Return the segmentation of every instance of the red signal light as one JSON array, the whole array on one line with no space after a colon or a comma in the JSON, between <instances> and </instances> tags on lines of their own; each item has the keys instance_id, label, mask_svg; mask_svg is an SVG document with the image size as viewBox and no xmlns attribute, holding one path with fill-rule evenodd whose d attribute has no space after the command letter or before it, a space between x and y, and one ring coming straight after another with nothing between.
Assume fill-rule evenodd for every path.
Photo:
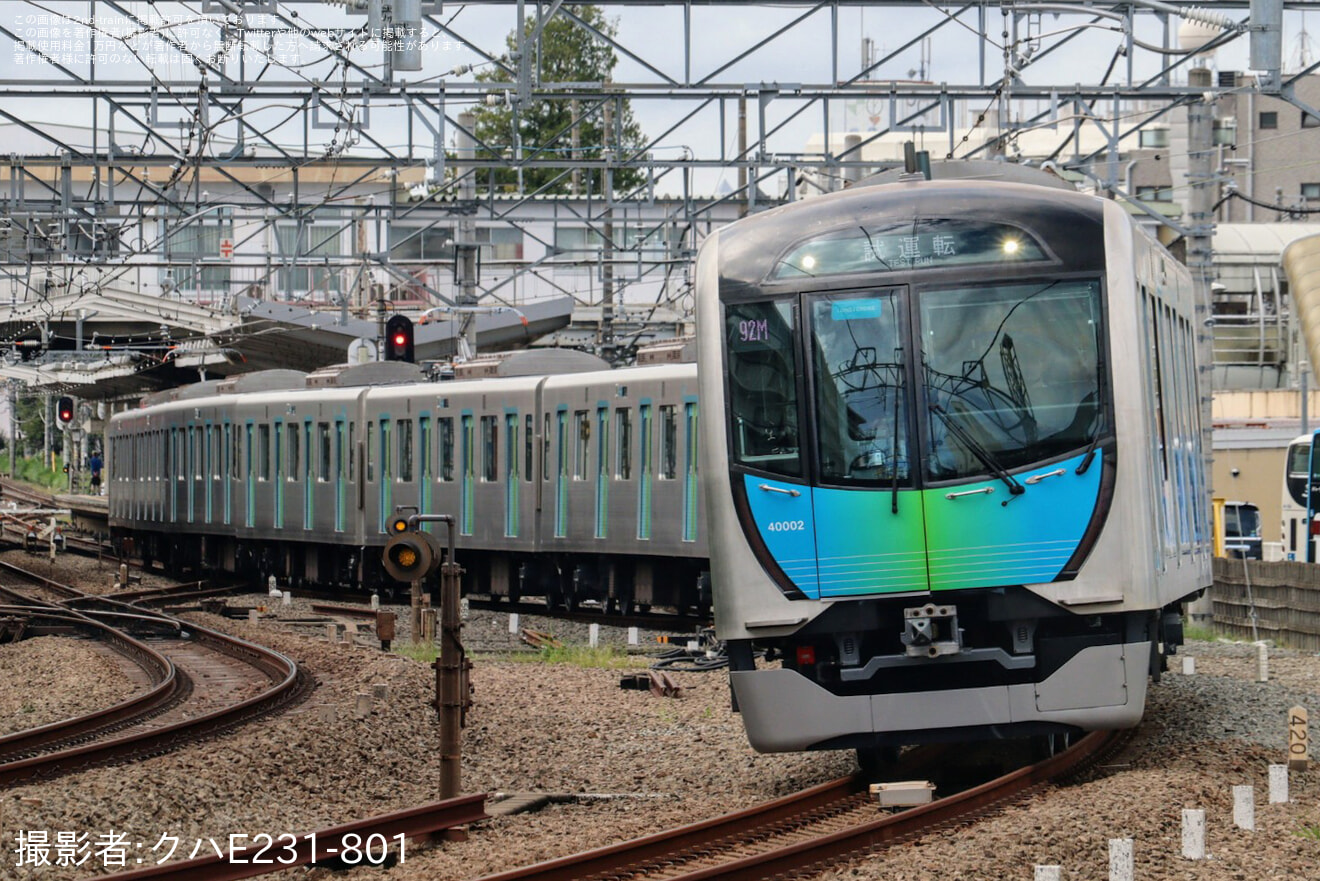
<instances>
[{"instance_id":1,"label":"red signal light","mask_svg":"<svg viewBox=\"0 0 1320 881\"><path fill-rule=\"evenodd\" d=\"M390 318L386 325L384 341L385 345L385 360L410 362L414 362L414 343L413 322L405 316L395 315Z\"/></svg>"}]
</instances>

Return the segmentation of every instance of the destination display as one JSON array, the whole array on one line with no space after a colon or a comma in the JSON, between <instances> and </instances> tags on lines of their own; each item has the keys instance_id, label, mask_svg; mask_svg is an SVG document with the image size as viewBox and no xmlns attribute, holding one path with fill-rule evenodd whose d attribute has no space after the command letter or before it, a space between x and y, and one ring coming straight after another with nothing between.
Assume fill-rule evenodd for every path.
<instances>
[{"instance_id":1,"label":"destination display","mask_svg":"<svg viewBox=\"0 0 1320 881\"><path fill-rule=\"evenodd\" d=\"M1046 260L1047 255L1042 245L1024 230L1010 225L953 219L929 219L872 227L861 226L836 232L798 244L776 263L771 277L784 279L870 272L941 268L958 265L1015 263Z\"/></svg>"}]
</instances>

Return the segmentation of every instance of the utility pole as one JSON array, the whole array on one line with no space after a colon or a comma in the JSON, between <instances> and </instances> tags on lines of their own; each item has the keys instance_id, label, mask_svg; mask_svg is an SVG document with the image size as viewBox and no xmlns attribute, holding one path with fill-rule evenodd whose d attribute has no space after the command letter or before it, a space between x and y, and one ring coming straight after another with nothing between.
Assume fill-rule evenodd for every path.
<instances>
[{"instance_id":1,"label":"utility pole","mask_svg":"<svg viewBox=\"0 0 1320 881\"><path fill-rule=\"evenodd\" d=\"M570 132L570 160L576 161L580 155L581 137L581 127L579 118L580 106L578 99L574 98L570 100L571 127ZM581 193L581 168L575 165L571 171L570 180L570 194L575 197Z\"/></svg>"},{"instance_id":2,"label":"utility pole","mask_svg":"<svg viewBox=\"0 0 1320 881\"><path fill-rule=\"evenodd\" d=\"M603 201L605 205L603 231L604 239L602 253L602 309L600 331L600 341L601 355L608 361L613 362L615 345L614 326L614 287L613 268L614 246L614 229L612 213L612 171L609 160L611 153L611 138L613 123L612 102L607 99L603 107L602 130L602 155L606 160L601 176Z\"/></svg>"},{"instance_id":3,"label":"utility pole","mask_svg":"<svg viewBox=\"0 0 1320 881\"><path fill-rule=\"evenodd\" d=\"M750 202L749 195L747 191L748 181L748 171L745 162L747 150L747 140L746 95L740 95L738 99L738 153L737 157L738 165L737 177L739 197L741 201L738 212L740 218L747 215Z\"/></svg>"},{"instance_id":4,"label":"utility pole","mask_svg":"<svg viewBox=\"0 0 1320 881\"><path fill-rule=\"evenodd\" d=\"M54 420L53 413L53 398L48 394L43 394L43 420L44 426L42 467L54 470L52 424Z\"/></svg>"},{"instance_id":5,"label":"utility pole","mask_svg":"<svg viewBox=\"0 0 1320 881\"><path fill-rule=\"evenodd\" d=\"M1188 106L1188 180L1190 187L1187 244L1187 264L1193 276L1198 354L1203 375L1200 383L1201 438L1207 484L1211 483L1212 435L1211 391L1213 372L1213 330L1211 324L1213 316L1211 285L1213 278L1213 219L1214 187L1213 102L1198 98ZM1199 66L1189 71L1188 80L1191 89L1211 89L1211 71Z\"/></svg>"},{"instance_id":6,"label":"utility pole","mask_svg":"<svg viewBox=\"0 0 1320 881\"><path fill-rule=\"evenodd\" d=\"M365 307L369 296L371 277L368 270L369 264L367 252L366 200L360 197L355 201L360 209L354 224L355 240L355 255L359 261L359 271L352 295L354 306ZM340 325L347 326L350 295L345 291L341 296Z\"/></svg>"},{"instance_id":7,"label":"utility pole","mask_svg":"<svg viewBox=\"0 0 1320 881\"><path fill-rule=\"evenodd\" d=\"M13 478L16 473L16 452L18 444L19 423L17 413L17 382L12 380L8 382L8 399L10 418L9 476Z\"/></svg>"},{"instance_id":8,"label":"utility pole","mask_svg":"<svg viewBox=\"0 0 1320 881\"><path fill-rule=\"evenodd\" d=\"M460 217L455 245L458 292L456 303L459 308L460 327L459 354L464 358L472 358L477 354L476 315L474 308L478 303L476 291L477 277L477 250L475 222L471 214L464 213ZM457 168L459 176L458 198L464 206L473 204L476 195L475 172L469 162L475 158L475 142L471 134L476 122L475 115L469 111L458 115L459 128L456 138Z\"/></svg>"}]
</instances>

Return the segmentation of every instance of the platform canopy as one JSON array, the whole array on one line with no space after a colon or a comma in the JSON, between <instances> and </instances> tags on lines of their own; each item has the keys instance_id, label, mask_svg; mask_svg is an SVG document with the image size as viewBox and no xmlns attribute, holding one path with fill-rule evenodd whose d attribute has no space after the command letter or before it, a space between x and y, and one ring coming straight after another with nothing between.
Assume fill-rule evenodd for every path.
<instances>
[{"instance_id":1,"label":"platform canopy","mask_svg":"<svg viewBox=\"0 0 1320 881\"><path fill-rule=\"evenodd\" d=\"M384 320L356 318L339 311L315 311L298 304L234 297L224 309L125 290L99 289L94 295L74 293L50 295L35 310L32 303L0 310L0 324L8 323L11 349L0 363L0 377L19 380L36 390L72 394L84 400L110 400L126 398L207 378L222 378L260 370L289 369L307 372L348 360L350 346L362 339L369 351L382 330ZM564 296L476 314L477 352L494 352L527 346L571 323L574 298ZM415 325L415 354L418 361L442 359L456 354L459 323L456 316ZM44 356L23 361L23 340L29 340L27 351L34 351L44 332L46 340Z\"/></svg>"}]
</instances>

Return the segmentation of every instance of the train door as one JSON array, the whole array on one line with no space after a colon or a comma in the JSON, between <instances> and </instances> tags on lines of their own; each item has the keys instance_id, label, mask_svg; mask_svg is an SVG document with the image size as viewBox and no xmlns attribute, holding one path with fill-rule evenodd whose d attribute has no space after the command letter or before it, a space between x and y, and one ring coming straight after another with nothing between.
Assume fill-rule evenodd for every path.
<instances>
[{"instance_id":1,"label":"train door","mask_svg":"<svg viewBox=\"0 0 1320 881\"><path fill-rule=\"evenodd\" d=\"M212 424L208 419L202 429L203 459L201 472L204 482L204 522L208 524L212 522L213 516L213 461L215 453L212 434Z\"/></svg>"},{"instance_id":2,"label":"train door","mask_svg":"<svg viewBox=\"0 0 1320 881\"><path fill-rule=\"evenodd\" d=\"M184 440L186 446L185 457L184 478L186 486L186 500L187 510L186 521L191 524L194 520L194 516L196 497L195 493L197 468L196 457L196 427L191 425L186 428Z\"/></svg>"},{"instance_id":3,"label":"train door","mask_svg":"<svg viewBox=\"0 0 1320 881\"><path fill-rule=\"evenodd\" d=\"M255 441L256 433L256 427L253 420L248 420L245 426L243 469L245 480L244 515L244 525L248 528L255 528L256 504L256 482L257 478L256 467L257 454Z\"/></svg>"},{"instance_id":4,"label":"train door","mask_svg":"<svg viewBox=\"0 0 1320 881\"><path fill-rule=\"evenodd\" d=\"M650 398L644 398L639 402L638 413L639 450L638 473L637 509L636 523L637 527L636 539L646 541L651 538L652 500L652 483L654 479L654 466L652 453L653 413L653 406Z\"/></svg>"},{"instance_id":5,"label":"train door","mask_svg":"<svg viewBox=\"0 0 1320 881\"><path fill-rule=\"evenodd\" d=\"M303 441L302 446L303 460L301 470L303 489L303 511L304 530L312 530L314 526L314 512L315 492L318 474L316 470L316 449L313 445L313 426L311 417L306 417L303 424Z\"/></svg>"},{"instance_id":6,"label":"train door","mask_svg":"<svg viewBox=\"0 0 1320 881\"><path fill-rule=\"evenodd\" d=\"M610 486L608 463L610 421L608 405L598 404L596 408L596 466L595 473L594 538L603 539L608 537L608 499Z\"/></svg>"},{"instance_id":7,"label":"train door","mask_svg":"<svg viewBox=\"0 0 1320 881\"><path fill-rule=\"evenodd\" d=\"M460 420L459 454L460 458L460 494L459 535L472 535L474 526L474 497L476 477L475 464L475 448L476 444L474 415L471 410L463 410Z\"/></svg>"},{"instance_id":8,"label":"train door","mask_svg":"<svg viewBox=\"0 0 1320 881\"><path fill-rule=\"evenodd\" d=\"M334 494L334 532L341 533L345 531L348 464L352 457L352 452L347 443L347 422L343 416L336 416L334 423L334 443L333 466Z\"/></svg>"},{"instance_id":9,"label":"train door","mask_svg":"<svg viewBox=\"0 0 1320 881\"><path fill-rule=\"evenodd\" d=\"M223 505L223 523L229 526L232 522L232 480L236 479L238 458L235 451L235 440L232 422L227 419L223 425L222 481Z\"/></svg>"},{"instance_id":10,"label":"train door","mask_svg":"<svg viewBox=\"0 0 1320 881\"><path fill-rule=\"evenodd\" d=\"M432 501L433 489L432 482L434 478L432 441L430 411L424 410L418 414L418 443L419 467L418 502L420 514L432 514ZM422 527L429 532L434 532L434 524L427 524Z\"/></svg>"},{"instance_id":11,"label":"train door","mask_svg":"<svg viewBox=\"0 0 1320 881\"><path fill-rule=\"evenodd\" d=\"M274 527L281 530L284 525L285 479L285 464L283 448L284 438L284 421L277 418L274 423L274 463L272 484L274 489Z\"/></svg>"},{"instance_id":12,"label":"train door","mask_svg":"<svg viewBox=\"0 0 1320 881\"><path fill-rule=\"evenodd\" d=\"M510 538L518 538L520 525L519 478L519 416L517 408L505 408L505 439L506 453L504 459L504 536Z\"/></svg>"},{"instance_id":13,"label":"train door","mask_svg":"<svg viewBox=\"0 0 1320 881\"><path fill-rule=\"evenodd\" d=\"M388 414L382 414L379 420L379 496L378 523L378 531L383 534L387 531L387 523L393 512L393 471L391 437L391 422Z\"/></svg>"}]
</instances>

